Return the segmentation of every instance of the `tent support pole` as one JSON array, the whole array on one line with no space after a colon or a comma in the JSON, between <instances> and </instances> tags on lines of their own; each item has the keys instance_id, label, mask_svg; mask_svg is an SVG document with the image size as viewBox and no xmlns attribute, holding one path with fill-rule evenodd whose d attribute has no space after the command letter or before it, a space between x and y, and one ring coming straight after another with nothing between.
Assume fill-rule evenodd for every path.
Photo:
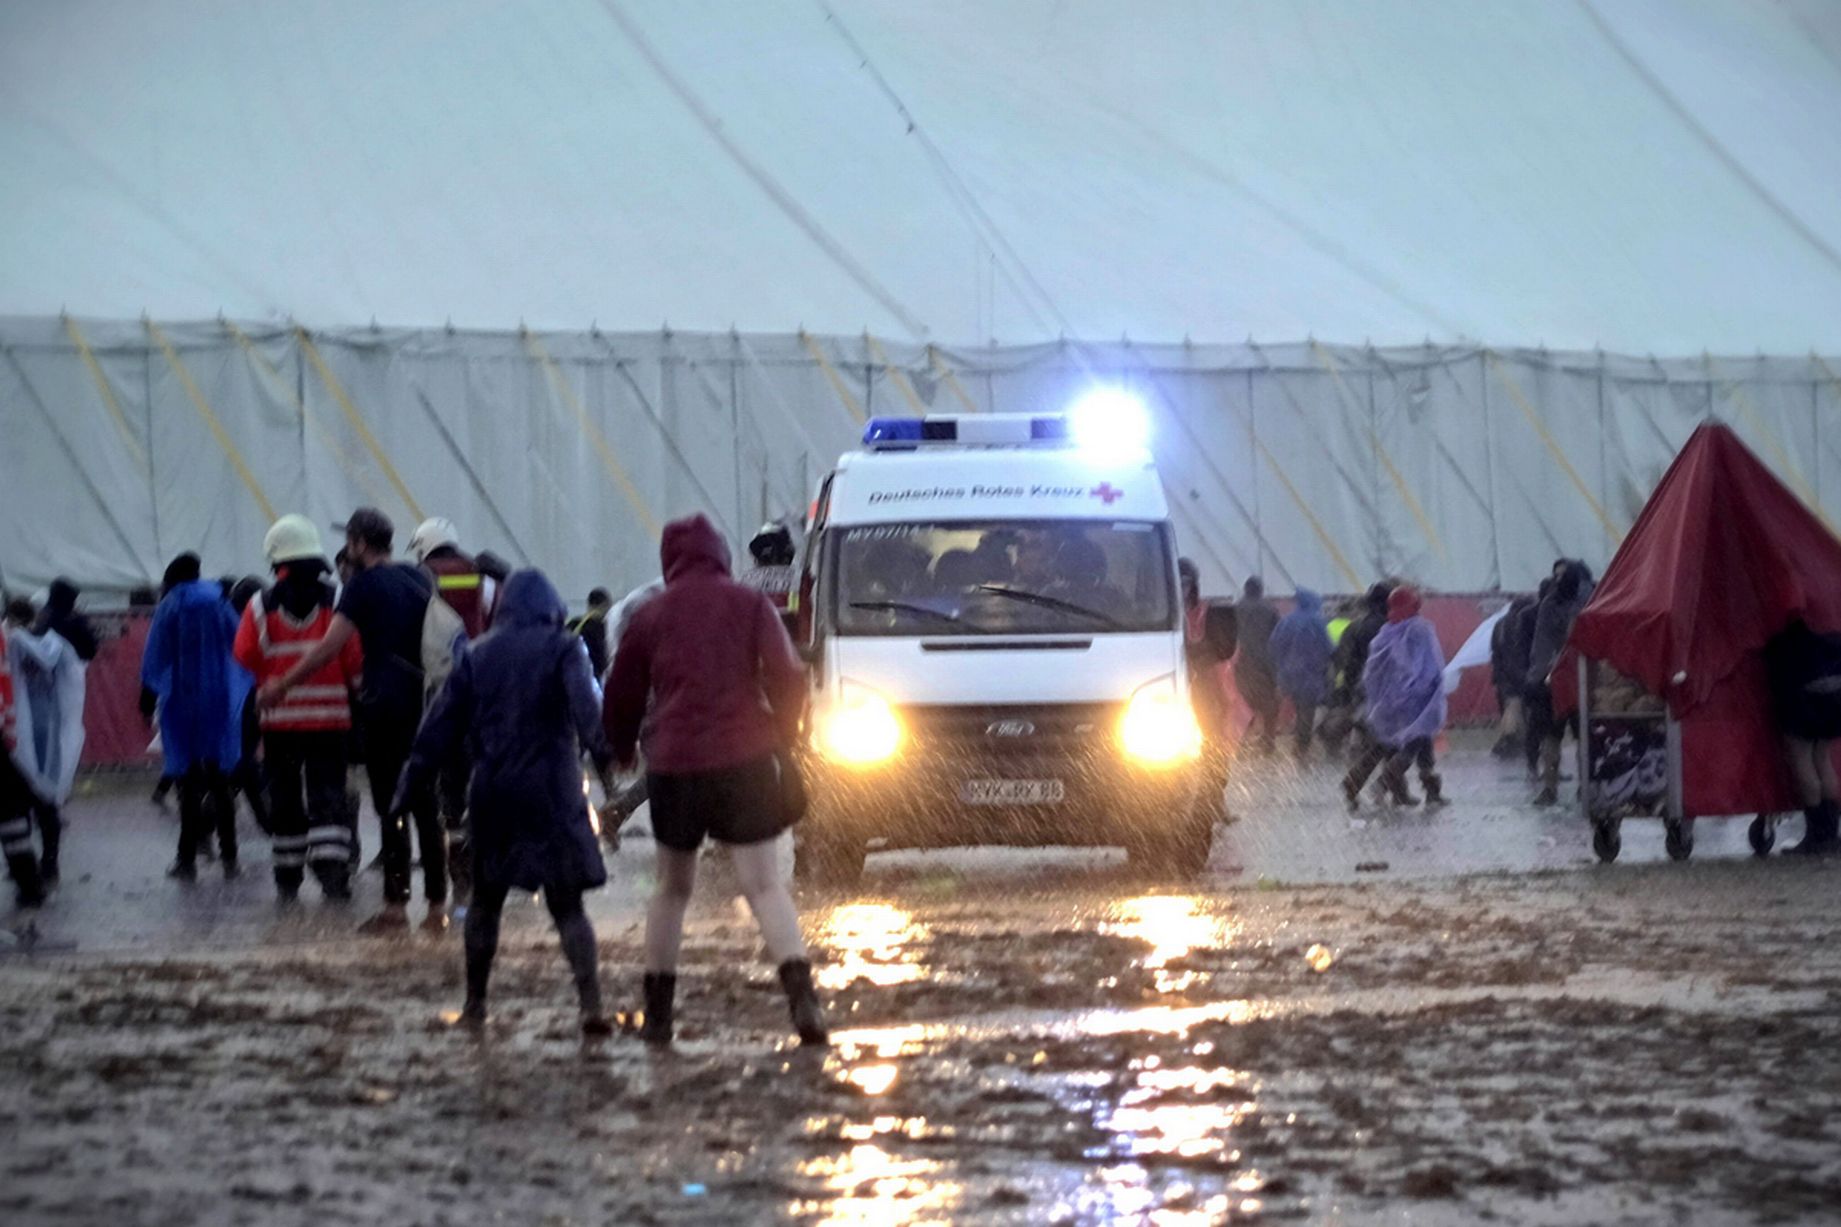
<instances>
[{"instance_id":1,"label":"tent support pole","mask_svg":"<svg viewBox=\"0 0 1841 1227\"><path fill-rule=\"evenodd\" d=\"M165 334L149 317L143 323L148 335L159 348L212 436L266 519L271 523L278 517L275 509L220 418L211 407Z\"/></svg>"},{"instance_id":2,"label":"tent support pole","mask_svg":"<svg viewBox=\"0 0 1841 1227\"><path fill-rule=\"evenodd\" d=\"M539 365L559 399L573 412L580 430L598 456L606 472L625 497L640 523L655 543L660 537L660 529L657 521L603 433L590 416L584 403L575 393L558 365L535 335L525 330L521 338L530 357Z\"/></svg>"},{"instance_id":3,"label":"tent support pole","mask_svg":"<svg viewBox=\"0 0 1841 1227\"><path fill-rule=\"evenodd\" d=\"M1376 431L1373 440L1376 457L1387 473L1400 499L1412 515L1439 561L1448 561L1448 552L1425 509L1413 492ZM1331 375L1339 390L1347 394L1339 366L1326 348L1312 338L1309 345L1319 365ZM1368 375L1370 392L1372 392L1373 370L1373 353L1371 348Z\"/></svg>"},{"instance_id":4,"label":"tent support pole","mask_svg":"<svg viewBox=\"0 0 1841 1227\"><path fill-rule=\"evenodd\" d=\"M1598 432L1600 456L1600 503L1609 508L1608 442L1606 436L1606 379L1604 354L1601 348L1598 353L1595 394L1598 419Z\"/></svg>"},{"instance_id":5,"label":"tent support pole","mask_svg":"<svg viewBox=\"0 0 1841 1227\"><path fill-rule=\"evenodd\" d=\"M153 533L156 561L164 565L165 557L160 525L158 489L154 465L155 457L152 412L152 388L151 384L152 354L150 345L142 344L144 394L143 409L149 461L147 472L150 515L150 523Z\"/></svg>"},{"instance_id":6,"label":"tent support pole","mask_svg":"<svg viewBox=\"0 0 1841 1227\"><path fill-rule=\"evenodd\" d=\"M29 401L37 411L82 484L89 494L122 547L130 564L150 585L153 581L151 573L139 557L125 529L106 501L101 488L82 463L79 452L59 426L57 420L29 378L25 368L9 344L3 351Z\"/></svg>"},{"instance_id":7,"label":"tent support pole","mask_svg":"<svg viewBox=\"0 0 1841 1227\"><path fill-rule=\"evenodd\" d=\"M1567 458L1538 412L1505 369L1503 363L1493 350L1485 348L1484 353L1487 365L1500 381L1514 403L1541 441L1556 465L1588 504L1600 521L1608 538L1614 546L1622 542L1623 533L1617 527L1602 504Z\"/></svg>"},{"instance_id":8,"label":"tent support pole","mask_svg":"<svg viewBox=\"0 0 1841 1227\"><path fill-rule=\"evenodd\" d=\"M386 478L418 522L425 517L423 512L354 403L341 385L304 327L296 327L296 336L303 353L312 363L321 380Z\"/></svg>"},{"instance_id":9,"label":"tent support pole","mask_svg":"<svg viewBox=\"0 0 1841 1227\"><path fill-rule=\"evenodd\" d=\"M1505 586L1500 527L1497 503L1496 444L1494 433L1488 375L1485 359L1479 353L1479 385L1484 434L1489 511L1496 590L1501 591Z\"/></svg>"},{"instance_id":10,"label":"tent support pole","mask_svg":"<svg viewBox=\"0 0 1841 1227\"><path fill-rule=\"evenodd\" d=\"M736 358L732 353L729 362L729 406L731 422L731 438L734 467L734 486L738 529L746 532L746 525L750 518L743 486L743 474Z\"/></svg>"},{"instance_id":11,"label":"tent support pole","mask_svg":"<svg viewBox=\"0 0 1841 1227\"><path fill-rule=\"evenodd\" d=\"M808 353L820 368L841 402L860 427L867 424L867 414L839 373L813 337L802 329L798 335Z\"/></svg>"},{"instance_id":12,"label":"tent support pole","mask_svg":"<svg viewBox=\"0 0 1841 1227\"><path fill-rule=\"evenodd\" d=\"M1255 478L1252 484L1252 521L1256 542L1256 573L1264 576L1266 544L1261 523L1259 485L1255 466ZM1247 401L1248 411L1247 424L1250 449L1256 453L1258 444L1257 433L1257 416L1255 394L1255 382L1253 373L1250 368L1247 374Z\"/></svg>"}]
</instances>

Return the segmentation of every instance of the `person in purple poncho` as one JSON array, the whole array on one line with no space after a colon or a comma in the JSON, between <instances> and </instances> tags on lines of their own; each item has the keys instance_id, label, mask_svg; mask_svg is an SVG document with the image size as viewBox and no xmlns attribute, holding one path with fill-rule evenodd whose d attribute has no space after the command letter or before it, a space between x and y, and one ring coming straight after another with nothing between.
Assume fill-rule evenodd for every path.
<instances>
[{"instance_id":1,"label":"person in purple poncho","mask_svg":"<svg viewBox=\"0 0 1841 1227\"><path fill-rule=\"evenodd\" d=\"M1416 762L1428 805L1445 805L1440 776L1436 772L1433 743L1446 719L1446 698L1443 686L1444 657L1433 625L1420 615L1421 597L1416 589L1403 585L1394 589L1388 599L1387 625L1375 636L1363 674L1366 703L1364 719L1372 744L1352 766L1342 785L1350 810L1358 809L1360 792L1377 766L1385 762L1380 784L1394 803L1405 806L1418 805L1406 785L1406 771Z\"/></svg>"}]
</instances>

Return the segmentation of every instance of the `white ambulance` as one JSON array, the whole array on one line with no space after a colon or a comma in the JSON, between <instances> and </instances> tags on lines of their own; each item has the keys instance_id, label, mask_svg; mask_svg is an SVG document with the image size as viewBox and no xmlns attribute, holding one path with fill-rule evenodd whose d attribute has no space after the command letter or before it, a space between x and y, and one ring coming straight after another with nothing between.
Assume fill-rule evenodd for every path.
<instances>
[{"instance_id":1,"label":"white ambulance","mask_svg":"<svg viewBox=\"0 0 1841 1227\"><path fill-rule=\"evenodd\" d=\"M1221 789L1204 785L1202 736L1191 704L1176 549L1165 492L1142 436L1123 409L1117 418L999 415L872 420L861 451L845 455L820 485L800 561L795 636L810 663L813 690L803 756L812 804L796 835L799 871L819 881L854 881L872 850L969 845L1123 846L1134 861L1160 872L1194 873L1205 865L1222 805Z\"/></svg>"}]
</instances>

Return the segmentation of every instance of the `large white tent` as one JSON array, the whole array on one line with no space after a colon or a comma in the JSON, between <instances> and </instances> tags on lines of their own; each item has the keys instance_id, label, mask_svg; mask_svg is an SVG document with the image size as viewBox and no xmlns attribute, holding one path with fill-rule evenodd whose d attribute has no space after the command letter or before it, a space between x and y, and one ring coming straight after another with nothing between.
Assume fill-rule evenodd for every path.
<instances>
[{"instance_id":1,"label":"large white tent","mask_svg":"<svg viewBox=\"0 0 1841 1227\"><path fill-rule=\"evenodd\" d=\"M1841 360L1841 299L1841 7L1818 0L1272 4L878 0L207 3L0 5L0 516L0 579L26 586L63 570L102 588L140 584L176 549L202 546L213 569L251 570L267 512L302 507L325 519L359 501L455 516L479 544L550 566L571 590L644 576L651 524L694 506L714 512L738 539L760 513L789 510L867 411L1045 408L1096 377L1137 382L1156 407L1165 462L1186 497L1185 545L1222 579L1256 570L1338 591L1385 568L1452 590L1526 585L1556 552L1604 557L1685 430L1708 413L1730 419L1809 501L1841 512Z\"/></svg>"}]
</instances>

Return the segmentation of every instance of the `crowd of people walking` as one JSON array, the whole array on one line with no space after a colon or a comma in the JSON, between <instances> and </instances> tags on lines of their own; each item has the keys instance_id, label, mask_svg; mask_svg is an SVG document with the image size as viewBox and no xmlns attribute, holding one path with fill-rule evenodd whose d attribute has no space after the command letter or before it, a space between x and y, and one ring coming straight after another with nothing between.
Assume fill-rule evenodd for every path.
<instances>
[{"instance_id":1,"label":"crowd of people walking","mask_svg":"<svg viewBox=\"0 0 1841 1227\"><path fill-rule=\"evenodd\" d=\"M1398 806L1443 806L1449 800L1436 762L1436 746L1448 719L1445 654L1416 587L1399 580L1383 580L1332 612L1317 593L1301 587L1283 616L1266 597L1261 578L1250 578L1228 612L1230 629L1216 631L1212 645L1203 631L1203 607L1193 563L1183 562L1185 600L1192 612L1190 640L1198 713L1220 741L1272 755L1289 709L1292 750L1301 762L1318 749L1328 758L1349 760L1340 788L1348 807L1357 810L1372 779L1377 801ZM1557 803L1563 739L1577 721L1556 715L1550 677L1574 623L1593 593L1593 575L1583 562L1562 559L1536 594L1514 597L1494 626L1491 642L1492 677L1503 717L1496 755L1525 758L1539 807ZM1412 793L1408 777L1416 772L1424 797Z\"/></svg>"},{"instance_id":2,"label":"crowd of people walking","mask_svg":"<svg viewBox=\"0 0 1841 1227\"><path fill-rule=\"evenodd\" d=\"M394 524L378 509L359 508L340 526L344 547L329 561L317 526L299 514L280 517L265 536L268 579L209 580L196 554L181 554L167 568L142 657L143 710L157 729L165 789L177 788L181 821L170 877L189 884L210 855L228 879L241 875L236 800L241 794L272 841L271 864L278 900L296 906L309 875L329 903L350 901L361 854L351 767L362 766L380 825L384 907L360 927L374 933L406 930L418 853L429 930L462 916L467 982L462 1022L483 1023L503 910L512 891L542 891L577 991L584 1034L607 1035L614 1025L602 1003L596 942L582 897L608 880L596 819L585 798L583 760L592 763L610 800L629 796L614 774L644 764L658 851L657 891L648 915L642 1009L628 1016L647 1042L672 1042L676 967L700 846L707 836L727 846L785 990L794 1029L808 1045L828 1038L793 900L780 874L772 843L796 817L788 751L802 712L804 675L781 619L791 536L779 525L762 531L746 583L732 579L726 545L701 515L665 527L659 579L623 611L599 588L574 622L547 576L467 553L451 521L427 519L408 541L411 562L396 559ZM43 605L13 601L0 637L0 709L9 754L0 754L0 840L22 907L40 906L59 877L60 806L68 798L82 744L84 669L99 640L76 609L77 590L60 580Z\"/></svg>"},{"instance_id":3,"label":"crowd of people walking","mask_svg":"<svg viewBox=\"0 0 1841 1227\"><path fill-rule=\"evenodd\" d=\"M658 576L618 601L598 587L573 621L546 575L466 552L452 521L425 520L396 559L394 524L376 508L359 508L340 526L344 546L329 561L319 529L303 515L282 515L264 538L269 578L207 579L194 553L168 565L140 664L144 711L157 729L165 789L177 787L180 823L170 877L189 884L210 857L227 879L239 876L238 797L270 839L276 896L293 906L310 876L327 902L349 901L362 859L351 768L361 765L379 822L383 907L361 927L375 933L407 930L418 855L429 930L463 918L467 1023L483 1021L503 910L512 891L542 892L577 991L585 1034L610 1032L584 894L608 881L601 843L649 799L658 873L647 916L638 1033L650 1043L671 1043L684 922L705 840L725 844L804 1043L827 1040L801 927L772 842L800 817L805 802L793 756L807 685L783 619L792 585L792 534L772 523L750 542L753 566L737 580L721 535L700 515L665 526ZM1281 613L1254 576L1231 605L1203 601L1196 567L1180 564L1195 705L1225 784L1225 746L1276 754L1287 706L1293 754L1347 760L1340 793L1353 812L1368 794L1393 807L1448 803L1436 749L1447 718L1447 659L1415 585L1387 579L1333 610L1307 588ZM62 817L82 750L85 672L100 645L71 584L58 580L40 602L10 601L0 631L0 713L9 754L0 755L0 842L22 906L38 906L59 882ZM1536 594L1514 598L1494 622L1489 660L1503 722L1495 753L1525 762L1540 806L1558 801L1563 740L1577 720L1558 713L1552 676L1594 583L1584 562L1559 560ZM1831 637L1786 634L1772 647L1773 682L1811 824L1803 851L1841 848L1841 814L1827 742L1840 731L1841 651ZM583 759L593 764L609 803L597 817L584 801Z\"/></svg>"}]
</instances>

